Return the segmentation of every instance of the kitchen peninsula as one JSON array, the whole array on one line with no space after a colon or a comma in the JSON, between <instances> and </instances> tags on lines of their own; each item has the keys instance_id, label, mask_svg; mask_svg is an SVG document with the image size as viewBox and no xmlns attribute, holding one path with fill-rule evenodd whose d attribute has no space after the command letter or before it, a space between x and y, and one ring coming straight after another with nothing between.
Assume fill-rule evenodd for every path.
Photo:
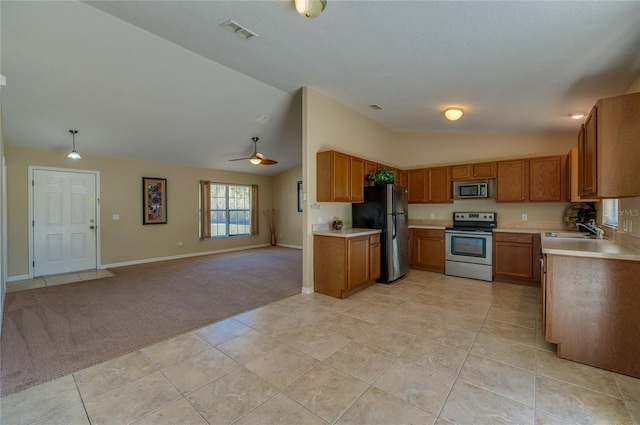
<instances>
[{"instance_id":1,"label":"kitchen peninsula","mask_svg":"<svg viewBox=\"0 0 640 425\"><path fill-rule=\"evenodd\" d=\"M601 239L551 238L542 232L543 269L542 274L542 320L543 332L547 341L556 344L558 357L583 363L640 378L640 282L640 251Z\"/></svg>"}]
</instances>

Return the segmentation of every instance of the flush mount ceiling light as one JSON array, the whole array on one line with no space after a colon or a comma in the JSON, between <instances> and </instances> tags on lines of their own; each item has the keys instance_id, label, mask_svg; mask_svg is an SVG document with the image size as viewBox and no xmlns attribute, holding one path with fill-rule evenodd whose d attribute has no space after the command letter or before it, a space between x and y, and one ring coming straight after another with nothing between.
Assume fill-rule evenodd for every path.
<instances>
[{"instance_id":1,"label":"flush mount ceiling light","mask_svg":"<svg viewBox=\"0 0 640 425\"><path fill-rule=\"evenodd\" d=\"M449 120L451 121L455 121L461 118L463 114L463 112L462 108L452 107L451 108L447 108L444 113L445 117Z\"/></svg>"},{"instance_id":2,"label":"flush mount ceiling light","mask_svg":"<svg viewBox=\"0 0 640 425\"><path fill-rule=\"evenodd\" d=\"M294 0L295 6L298 13L302 16L308 18L314 18L320 15L326 6L326 0Z\"/></svg>"},{"instance_id":3,"label":"flush mount ceiling light","mask_svg":"<svg viewBox=\"0 0 640 425\"><path fill-rule=\"evenodd\" d=\"M572 118L577 120L585 117L585 114L581 113L575 113L568 115Z\"/></svg>"},{"instance_id":4,"label":"flush mount ceiling light","mask_svg":"<svg viewBox=\"0 0 640 425\"><path fill-rule=\"evenodd\" d=\"M67 157L74 160L81 159L81 156L77 153L75 145L75 135L79 132L76 130L70 130L68 131L72 134L73 144L73 148L71 152L69 153Z\"/></svg>"}]
</instances>

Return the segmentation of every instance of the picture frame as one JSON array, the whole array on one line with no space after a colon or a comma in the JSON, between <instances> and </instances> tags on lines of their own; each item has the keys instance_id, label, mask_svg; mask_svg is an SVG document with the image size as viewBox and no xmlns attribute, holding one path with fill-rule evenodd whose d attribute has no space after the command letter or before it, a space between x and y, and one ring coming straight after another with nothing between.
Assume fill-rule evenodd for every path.
<instances>
[{"instance_id":1,"label":"picture frame","mask_svg":"<svg viewBox=\"0 0 640 425\"><path fill-rule=\"evenodd\" d=\"M303 210L303 182L298 180L297 185L297 191L298 195L297 204L298 212L302 212Z\"/></svg>"},{"instance_id":2,"label":"picture frame","mask_svg":"<svg viewBox=\"0 0 640 425\"><path fill-rule=\"evenodd\" d=\"M163 178L147 177L142 177L143 201L143 225L152 224L167 224L167 179Z\"/></svg>"}]
</instances>

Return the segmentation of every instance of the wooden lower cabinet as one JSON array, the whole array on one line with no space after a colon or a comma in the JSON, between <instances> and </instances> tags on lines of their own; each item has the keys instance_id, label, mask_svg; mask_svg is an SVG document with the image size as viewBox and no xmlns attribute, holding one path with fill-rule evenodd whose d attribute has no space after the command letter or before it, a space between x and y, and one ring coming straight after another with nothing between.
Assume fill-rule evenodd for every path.
<instances>
[{"instance_id":1,"label":"wooden lower cabinet","mask_svg":"<svg viewBox=\"0 0 640 425\"><path fill-rule=\"evenodd\" d=\"M314 291L323 294L339 298L344 298L375 283L375 279L380 276L380 234L346 237L314 235Z\"/></svg>"},{"instance_id":2,"label":"wooden lower cabinet","mask_svg":"<svg viewBox=\"0 0 640 425\"><path fill-rule=\"evenodd\" d=\"M636 261L586 257L577 257L545 254L546 282L543 288L545 335L547 341L556 344L558 357L567 359L624 374L640 378L640 361L638 361L640 350L640 291L638 291L638 276L640 276L640 262Z\"/></svg>"},{"instance_id":3,"label":"wooden lower cabinet","mask_svg":"<svg viewBox=\"0 0 640 425\"><path fill-rule=\"evenodd\" d=\"M445 234L444 230L436 229L422 229L412 228L409 232L409 267L416 269L440 272L444 273L445 263L445 250L444 246L445 240Z\"/></svg>"},{"instance_id":4,"label":"wooden lower cabinet","mask_svg":"<svg viewBox=\"0 0 640 425\"><path fill-rule=\"evenodd\" d=\"M539 252L540 250L540 235L536 234L522 233L494 232L494 244L493 248L494 260L493 271L495 280L499 281L532 285L538 285L540 281Z\"/></svg>"}]
</instances>

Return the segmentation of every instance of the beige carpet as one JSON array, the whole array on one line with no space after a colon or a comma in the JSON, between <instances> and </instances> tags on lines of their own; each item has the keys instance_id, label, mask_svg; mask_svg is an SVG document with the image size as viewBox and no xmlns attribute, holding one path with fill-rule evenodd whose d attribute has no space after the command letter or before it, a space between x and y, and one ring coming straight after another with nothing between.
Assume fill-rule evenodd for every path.
<instances>
[{"instance_id":1,"label":"beige carpet","mask_svg":"<svg viewBox=\"0 0 640 425\"><path fill-rule=\"evenodd\" d=\"M300 293L302 284L302 250L277 247L269 247L242 251L110 269L116 276L96 280L8 293L2 323L0 393L4 395L89 366L286 297Z\"/></svg>"}]
</instances>

